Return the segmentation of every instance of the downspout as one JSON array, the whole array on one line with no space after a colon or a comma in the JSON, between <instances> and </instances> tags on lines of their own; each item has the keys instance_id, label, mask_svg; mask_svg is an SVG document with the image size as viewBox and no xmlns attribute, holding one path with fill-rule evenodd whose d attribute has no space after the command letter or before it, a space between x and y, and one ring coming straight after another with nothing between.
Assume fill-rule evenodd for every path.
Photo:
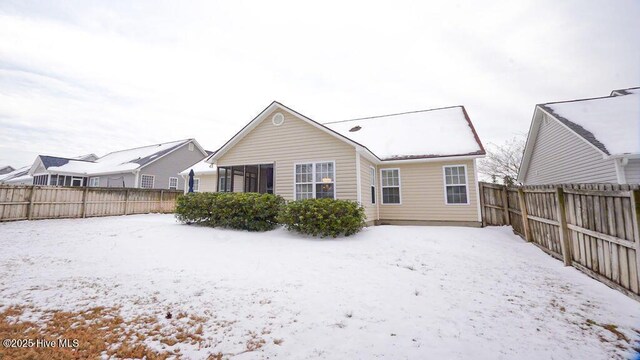
<instances>
[{"instance_id":1,"label":"downspout","mask_svg":"<svg viewBox=\"0 0 640 360\"><path fill-rule=\"evenodd\" d=\"M616 171L617 180L619 184L625 184L627 183L626 176L624 168L628 163L628 159L627 157L623 157L621 158L613 158L614 162Z\"/></svg>"},{"instance_id":2,"label":"downspout","mask_svg":"<svg viewBox=\"0 0 640 360\"><path fill-rule=\"evenodd\" d=\"M478 172L477 163L476 159L473 160L474 174L475 180L476 196L477 208L478 220L482 225L482 210L480 204L480 196L482 196L482 194L480 194Z\"/></svg>"},{"instance_id":3,"label":"downspout","mask_svg":"<svg viewBox=\"0 0 640 360\"><path fill-rule=\"evenodd\" d=\"M139 170L134 170L133 173L135 174L134 181L134 188L139 188L139 176L140 170L138 169Z\"/></svg>"},{"instance_id":4,"label":"downspout","mask_svg":"<svg viewBox=\"0 0 640 360\"><path fill-rule=\"evenodd\" d=\"M356 173L357 201L359 205L362 205L362 189L361 183L362 185L361 178L361 164L360 153L359 153L356 148L355 155Z\"/></svg>"}]
</instances>

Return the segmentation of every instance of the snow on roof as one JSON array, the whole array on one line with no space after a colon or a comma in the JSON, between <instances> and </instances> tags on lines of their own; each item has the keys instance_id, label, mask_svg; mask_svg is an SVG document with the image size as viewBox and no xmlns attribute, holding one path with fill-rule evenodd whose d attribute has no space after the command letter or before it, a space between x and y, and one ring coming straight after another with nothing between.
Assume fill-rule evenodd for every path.
<instances>
[{"instance_id":1,"label":"snow on roof","mask_svg":"<svg viewBox=\"0 0 640 360\"><path fill-rule=\"evenodd\" d=\"M484 151L462 106L452 107L357 119L324 123L323 125L356 142L366 147L382 160L421 158L463 155L482 155Z\"/></svg>"},{"instance_id":2,"label":"snow on roof","mask_svg":"<svg viewBox=\"0 0 640 360\"><path fill-rule=\"evenodd\" d=\"M546 104L541 105L577 133L609 155L640 154L640 94L626 95ZM568 125L565 121L571 122Z\"/></svg>"},{"instance_id":3,"label":"snow on roof","mask_svg":"<svg viewBox=\"0 0 640 360\"><path fill-rule=\"evenodd\" d=\"M180 172L180 175L188 175L191 169L192 170L193 169L195 174L215 174L217 173L217 169L216 165L210 164L205 162L206 158L203 161L199 162L192 166Z\"/></svg>"},{"instance_id":4,"label":"snow on roof","mask_svg":"<svg viewBox=\"0 0 640 360\"><path fill-rule=\"evenodd\" d=\"M48 167L49 170L66 173L93 174L112 173L132 171L143 166L159 157L189 141L190 139L157 144L136 148L113 152L106 155L94 161L85 161L67 158L68 162L62 165Z\"/></svg>"},{"instance_id":5,"label":"snow on roof","mask_svg":"<svg viewBox=\"0 0 640 360\"><path fill-rule=\"evenodd\" d=\"M5 182L27 174L31 166L26 166L14 170L11 172L4 174L0 175L0 181Z\"/></svg>"}]
</instances>

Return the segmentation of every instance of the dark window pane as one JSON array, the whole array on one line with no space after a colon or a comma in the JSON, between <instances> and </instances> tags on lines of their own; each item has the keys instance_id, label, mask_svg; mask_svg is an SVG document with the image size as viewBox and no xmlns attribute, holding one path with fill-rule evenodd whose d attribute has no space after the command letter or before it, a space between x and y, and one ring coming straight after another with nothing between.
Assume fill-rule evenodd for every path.
<instances>
[{"instance_id":1,"label":"dark window pane","mask_svg":"<svg viewBox=\"0 0 640 360\"><path fill-rule=\"evenodd\" d=\"M376 203L376 191L374 186L372 186L371 189L371 203L374 204Z\"/></svg>"},{"instance_id":2,"label":"dark window pane","mask_svg":"<svg viewBox=\"0 0 640 360\"><path fill-rule=\"evenodd\" d=\"M332 184L316 184L316 198L334 198L334 185Z\"/></svg>"},{"instance_id":3,"label":"dark window pane","mask_svg":"<svg viewBox=\"0 0 640 360\"><path fill-rule=\"evenodd\" d=\"M399 204L400 202L400 197L399 188L395 187L391 188L383 188L383 194L382 192L383 199L383 203L386 204Z\"/></svg>"},{"instance_id":4,"label":"dark window pane","mask_svg":"<svg viewBox=\"0 0 640 360\"><path fill-rule=\"evenodd\" d=\"M452 204L467 204L466 186L447 186L447 203Z\"/></svg>"}]
</instances>

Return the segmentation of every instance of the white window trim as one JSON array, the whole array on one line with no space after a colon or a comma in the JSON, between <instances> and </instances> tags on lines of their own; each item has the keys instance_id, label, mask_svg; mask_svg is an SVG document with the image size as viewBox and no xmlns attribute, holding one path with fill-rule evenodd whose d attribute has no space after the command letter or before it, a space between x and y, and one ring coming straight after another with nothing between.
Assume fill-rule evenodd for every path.
<instances>
[{"instance_id":1,"label":"white window trim","mask_svg":"<svg viewBox=\"0 0 640 360\"><path fill-rule=\"evenodd\" d=\"M293 167L293 198L296 202L298 200L296 197L296 169L297 165L301 165L312 164L312 177L313 183L312 181L313 189L312 194L314 199L316 198L316 194L315 185L318 184L315 179L316 179L316 163L333 163L334 177L333 181L334 189L333 200L337 199L337 170L335 160L318 161L314 160L312 161L302 161L294 162Z\"/></svg>"},{"instance_id":2,"label":"white window trim","mask_svg":"<svg viewBox=\"0 0 640 360\"><path fill-rule=\"evenodd\" d=\"M70 187L82 187L84 182L84 178L82 177L80 177L72 176L71 183ZM74 182L76 181L78 180L80 181L80 185L76 186L74 186Z\"/></svg>"},{"instance_id":3,"label":"white window trim","mask_svg":"<svg viewBox=\"0 0 640 360\"><path fill-rule=\"evenodd\" d=\"M470 204L469 191L469 187L468 182L469 178L466 164L460 164L458 165L444 165L442 168L443 190L444 192L444 201L445 205L450 206L465 206ZM447 194L446 172L445 168L452 168L455 167L464 167L465 181L466 196L467 202L465 203L448 203ZM461 183L456 185L448 185L451 186L461 186Z\"/></svg>"},{"instance_id":4,"label":"white window trim","mask_svg":"<svg viewBox=\"0 0 640 360\"><path fill-rule=\"evenodd\" d=\"M193 192L200 192L199 186L200 184L200 178L194 177Z\"/></svg>"},{"instance_id":5,"label":"white window trim","mask_svg":"<svg viewBox=\"0 0 640 360\"><path fill-rule=\"evenodd\" d=\"M176 190L178 189L179 181L177 177L169 177L169 181L168 188L170 190ZM171 180L174 179L175 179L176 183L176 185L174 189L172 189L171 184Z\"/></svg>"},{"instance_id":6,"label":"white window trim","mask_svg":"<svg viewBox=\"0 0 640 360\"><path fill-rule=\"evenodd\" d=\"M155 177L154 175L142 174L141 173L140 180L140 185L139 183L140 188L149 189L153 189L155 184ZM152 178L151 187L149 188L145 188L142 186L143 182L143 179L145 176L150 177Z\"/></svg>"},{"instance_id":7,"label":"white window trim","mask_svg":"<svg viewBox=\"0 0 640 360\"><path fill-rule=\"evenodd\" d=\"M99 187L99 177L90 177L88 183L89 187ZM94 179L97 179L97 183L96 185L92 185Z\"/></svg>"},{"instance_id":8,"label":"white window trim","mask_svg":"<svg viewBox=\"0 0 640 360\"><path fill-rule=\"evenodd\" d=\"M381 168L380 171L380 187L381 191L380 196L380 204L385 205L393 205L391 206L398 205L402 205L402 188L401 173L400 168ZM397 186L383 186L382 178L382 174L383 170L397 170L398 172L398 181L399 195L399 199L400 199L399 203L385 203L384 201L383 190L385 188L391 188L391 187L395 188Z\"/></svg>"},{"instance_id":9,"label":"white window trim","mask_svg":"<svg viewBox=\"0 0 640 360\"><path fill-rule=\"evenodd\" d=\"M371 193L371 189L373 186L374 194L374 198L370 198L370 204L374 205L377 204L378 200L377 188L376 171L375 167L371 166L370 167L370 177L371 177L370 181L371 183L369 188L369 192Z\"/></svg>"}]
</instances>

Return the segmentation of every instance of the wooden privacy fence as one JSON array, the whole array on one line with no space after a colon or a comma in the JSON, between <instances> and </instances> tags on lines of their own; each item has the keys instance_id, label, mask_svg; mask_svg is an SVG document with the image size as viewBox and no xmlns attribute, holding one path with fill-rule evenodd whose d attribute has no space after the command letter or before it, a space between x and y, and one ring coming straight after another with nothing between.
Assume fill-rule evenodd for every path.
<instances>
[{"instance_id":1,"label":"wooden privacy fence","mask_svg":"<svg viewBox=\"0 0 640 360\"><path fill-rule=\"evenodd\" d=\"M480 183L482 218L483 225L511 225L514 231L526 240L532 242L549 254L561 260L568 266L573 266L604 283L640 301L640 235L639 231L640 201L640 191L636 185L592 184L572 184L512 187L486 183Z\"/></svg>"},{"instance_id":2,"label":"wooden privacy fence","mask_svg":"<svg viewBox=\"0 0 640 360\"><path fill-rule=\"evenodd\" d=\"M177 198L183 191L154 189L112 188L74 187L40 186L26 186L0 185L0 221L93 217L150 213L154 212L163 213L169 213L174 212Z\"/></svg>"}]
</instances>

